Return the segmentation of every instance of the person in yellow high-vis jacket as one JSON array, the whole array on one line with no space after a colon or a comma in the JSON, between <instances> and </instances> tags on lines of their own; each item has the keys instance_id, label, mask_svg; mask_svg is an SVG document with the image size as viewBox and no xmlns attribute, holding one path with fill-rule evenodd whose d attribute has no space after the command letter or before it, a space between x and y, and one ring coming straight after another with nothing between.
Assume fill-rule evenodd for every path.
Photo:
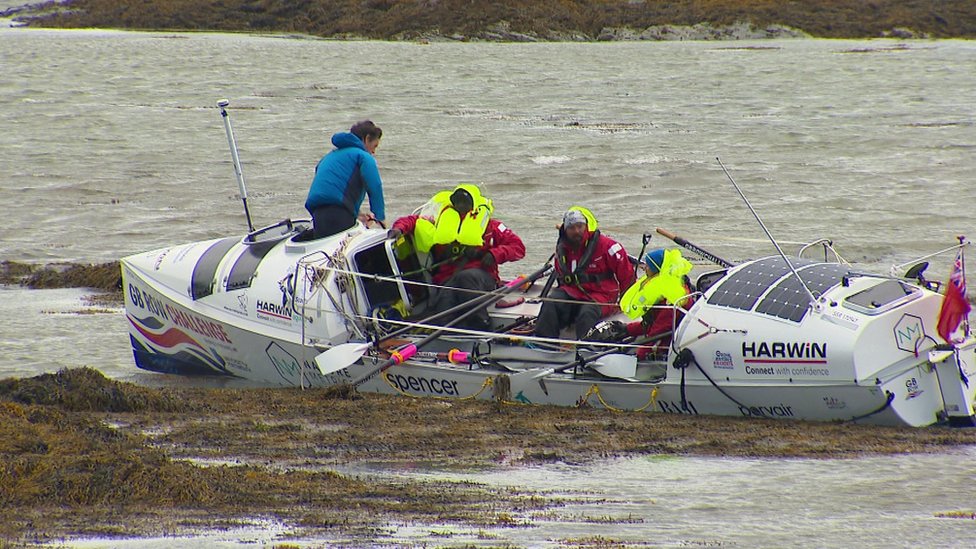
<instances>
[{"instance_id":1,"label":"person in yellow high-vis jacket","mask_svg":"<svg viewBox=\"0 0 976 549\"><path fill-rule=\"evenodd\" d=\"M594 328L594 339L613 341L629 336L636 337L654 337L674 329L683 317L683 310L689 309L694 302L688 275L692 269L691 263L681 255L680 250L659 248L646 253L640 264L644 274L628 288L620 300L620 310L630 318L639 320L625 324L618 321L604 322ZM644 360L652 351L668 348L670 339L665 339L648 346L641 346L637 352L638 359Z\"/></svg>"},{"instance_id":2,"label":"person in yellow high-vis jacket","mask_svg":"<svg viewBox=\"0 0 976 549\"><path fill-rule=\"evenodd\" d=\"M431 209L430 215L410 215L396 219L389 232L388 237L398 238L402 235L413 235L416 248L420 251L429 253L434 266L431 274L433 283L444 287L432 293L428 309L431 313L443 311L493 290L501 285L498 269L499 264L519 260L525 256L525 248L521 239L503 223L492 217L494 205L472 184L461 184L452 190L439 193L430 201ZM477 313L469 316L457 326L464 328L483 330L491 329L486 307ZM451 322L456 316L448 315L438 321L442 323Z\"/></svg>"}]
</instances>

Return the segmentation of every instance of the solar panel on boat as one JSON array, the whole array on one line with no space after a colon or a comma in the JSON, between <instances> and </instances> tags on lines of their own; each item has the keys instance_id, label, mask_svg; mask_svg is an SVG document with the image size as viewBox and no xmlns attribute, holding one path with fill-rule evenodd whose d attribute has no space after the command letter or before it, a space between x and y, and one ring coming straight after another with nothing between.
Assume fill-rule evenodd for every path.
<instances>
[{"instance_id":1,"label":"solar panel on boat","mask_svg":"<svg viewBox=\"0 0 976 549\"><path fill-rule=\"evenodd\" d=\"M716 290L708 299L709 304L728 307L743 310L751 310L760 296L772 285L784 275L789 272L789 268L780 257L764 258L749 265L736 272L720 282Z\"/></svg>"},{"instance_id":2,"label":"solar panel on boat","mask_svg":"<svg viewBox=\"0 0 976 549\"><path fill-rule=\"evenodd\" d=\"M755 307L756 312L796 322L801 320L810 306L809 297L797 280L788 266L781 257L769 257L749 265L720 282L716 290L708 299L709 304L743 310L751 310ZM804 259L793 259L793 264L816 297L839 283L844 275L848 273L848 269L838 264L826 263L817 263Z\"/></svg>"},{"instance_id":3,"label":"solar panel on boat","mask_svg":"<svg viewBox=\"0 0 976 549\"><path fill-rule=\"evenodd\" d=\"M810 299L792 272L770 290L756 308L757 312L793 321L798 323L810 308ZM824 263L803 267L797 267L798 272L809 289L815 297L819 297L827 290L840 283L842 277L848 273L848 268L837 264Z\"/></svg>"}]
</instances>

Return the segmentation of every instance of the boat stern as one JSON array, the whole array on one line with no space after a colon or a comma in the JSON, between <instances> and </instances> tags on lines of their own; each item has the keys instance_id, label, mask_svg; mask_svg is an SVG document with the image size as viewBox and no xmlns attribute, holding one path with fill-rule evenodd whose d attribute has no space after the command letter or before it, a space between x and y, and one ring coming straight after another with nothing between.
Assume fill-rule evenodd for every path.
<instances>
[{"instance_id":1,"label":"boat stern","mask_svg":"<svg viewBox=\"0 0 976 549\"><path fill-rule=\"evenodd\" d=\"M945 420L951 427L976 427L976 340L970 339L960 346L954 346L947 350L938 349L929 352L929 363L937 378L944 406Z\"/></svg>"}]
</instances>

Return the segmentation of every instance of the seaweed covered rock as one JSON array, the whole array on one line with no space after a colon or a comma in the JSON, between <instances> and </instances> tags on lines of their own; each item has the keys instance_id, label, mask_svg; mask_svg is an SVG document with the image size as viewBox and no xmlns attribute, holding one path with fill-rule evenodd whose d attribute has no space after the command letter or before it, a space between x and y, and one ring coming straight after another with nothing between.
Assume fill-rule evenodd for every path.
<instances>
[{"instance_id":1,"label":"seaweed covered rock","mask_svg":"<svg viewBox=\"0 0 976 549\"><path fill-rule=\"evenodd\" d=\"M127 412L156 411L181 411L187 408L185 401L149 388L145 388L108 379L101 372L89 367L73 369L63 369L54 374L45 374L31 378L0 380L0 399L23 404L51 405L74 411Z\"/></svg>"},{"instance_id":2,"label":"seaweed covered rock","mask_svg":"<svg viewBox=\"0 0 976 549\"><path fill-rule=\"evenodd\" d=\"M73 288L89 288L111 292L121 291L121 274L119 261L114 261L95 265L72 263L59 263L41 266L13 261L2 261L0 265L0 284L19 284L34 289Z\"/></svg>"}]
</instances>

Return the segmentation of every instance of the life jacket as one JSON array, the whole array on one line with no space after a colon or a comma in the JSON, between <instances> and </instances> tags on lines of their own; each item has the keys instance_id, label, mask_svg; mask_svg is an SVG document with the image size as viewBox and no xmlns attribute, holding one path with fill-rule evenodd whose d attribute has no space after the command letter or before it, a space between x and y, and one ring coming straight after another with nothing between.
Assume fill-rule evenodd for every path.
<instances>
[{"instance_id":1,"label":"life jacket","mask_svg":"<svg viewBox=\"0 0 976 549\"><path fill-rule=\"evenodd\" d=\"M660 272L654 275L643 275L626 291L620 300L620 308L629 318L636 319L642 317L646 311L663 299L669 304L674 305L688 295L688 289L685 283L686 276L692 269L691 263L682 256L679 249L666 250Z\"/></svg>"},{"instance_id":2,"label":"life jacket","mask_svg":"<svg viewBox=\"0 0 976 549\"><path fill-rule=\"evenodd\" d=\"M462 247L480 247L484 245L483 237L493 210L492 201L482 196L478 188L470 184L462 184L454 189L438 192L420 211L420 216L417 220L414 231L415 246L419 251L427 253L436 245L458 244L458 252L464 251ZM454 191L460 188L465 190L473 197L473 209L462 216L451 204L450 197Z\"/></svg>"}]
</instances>

